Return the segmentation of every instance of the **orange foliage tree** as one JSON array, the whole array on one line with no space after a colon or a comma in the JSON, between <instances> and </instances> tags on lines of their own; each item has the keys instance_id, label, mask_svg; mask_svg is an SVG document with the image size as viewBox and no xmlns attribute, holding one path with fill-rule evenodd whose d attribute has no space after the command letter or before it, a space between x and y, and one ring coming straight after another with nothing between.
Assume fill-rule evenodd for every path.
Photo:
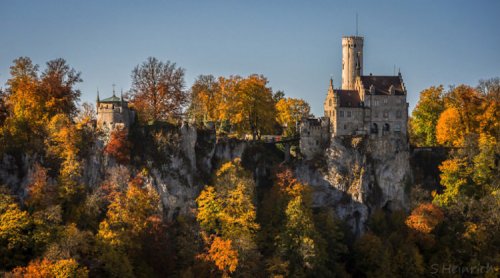
<instances>
[{"instance_id":1,"label":"orange foliage tree","mask_svg":"<svg viewBox=\"0 0 500 278\"><path fill-rule=\"evenodd\" d=\"M457 146L455 147L463 146L464 142L465 128L459 114L458 109L452 107L445 110L441 115L437 123L436 130L436 138L438 143L443 145L452 146Z\"/></svg>"},{"instance_id":2,"label":"orange foliage tree","mask_svg":"<svg viewBox=\"0 0 500 278\"><path fill-rule=\"evenodd\" d=\"M444 214L440 208L435 205L431 203L423 203L413 210L410 216L406 220L405 222L408 227L417 231L428 234L444 219Z\"/></svg>"},{"instance_id":3,"label":"orange foliage tree","mask_svg":"<svg viewBox=\"0 0 500 278\"><path fill-rule=\"evenodd\" d=\"M81 266L73 259L66 259L54 261L44 259L42 260L37 260L30 262L28 266L24 267L17 267L11 272L11 276L15 278L59 278L68 277L81 278L88 277L88 272L87 268Z\"/></svg>"},{"instance_id":4,"label":"orange foliage tree","mask_svg":"<svg viewBox=\"0 0 500 278\"><path fill-rule=\"evenodd\" d=\"M111 137L108 143L104 149L104 152L112 156L118 163L122 164L126 164L130 162L130 155L131 143L127 139L127 129L119 129L111 132Z\"/></svg>"},{"instance_id":5,"label":"orange foliage tree","mask_svg":"<svg viewBox=\"0 0 500 278\"><path fill-rule=\"evenodd\" d=\"M208 259L214 262L214 263L221 272L223 272L223 276L225 277L234 272L238 265L238 252L231 247L232 240L225 240L219 237L215 237L212 243L208 252Z\"/></svg>"}]
</instances>

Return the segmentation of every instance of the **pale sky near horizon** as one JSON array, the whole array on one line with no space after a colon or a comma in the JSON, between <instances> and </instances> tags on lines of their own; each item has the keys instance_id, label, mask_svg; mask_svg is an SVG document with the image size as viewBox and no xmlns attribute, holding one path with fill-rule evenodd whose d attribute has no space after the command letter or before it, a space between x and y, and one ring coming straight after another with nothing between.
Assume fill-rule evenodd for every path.
<instances>
[{"instance_id":1,"label":"pale sky near horizon","mask_svg":"<svg viewBox=\"0 0 500 278\"><path fill-rule=\"evenodd\" d=\"M500 1L423 0L407 1L295 1L291 0L269 1L216 0L208 1L114 1L108 0L70 1L26 1L0 0L0 87L4 87L12 60L20 56L28 56L43 69L46 61L62 57L75 69L82 72L83 82L77 86L82 92L82 101L95 102L97 87L102 97L111 96L112 83L126 91L130 86L132 69L150 56L172 61L186 70L186 85L188 89L199 74L211 74L218 76L262 74L267 77L273 90L284 90L287 96L302 98L310 103L314 114L323 115L323 103L331 75L336 87L340 86L341 62L341 36L355 34L355 14L359 14L359 34L365 37L364 56L364 74L391 75L400 67L409 95L410 108L415 106L420 91L434 85L477 84L478 80L500 76Z\"/></svg>"}]
</instances>

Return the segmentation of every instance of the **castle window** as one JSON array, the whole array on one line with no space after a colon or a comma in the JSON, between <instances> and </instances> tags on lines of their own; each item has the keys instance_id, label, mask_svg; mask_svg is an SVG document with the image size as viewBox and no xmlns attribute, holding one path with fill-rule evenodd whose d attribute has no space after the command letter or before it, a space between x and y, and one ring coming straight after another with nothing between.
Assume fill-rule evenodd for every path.
<instances>
[{"instance_id":1,"label":"castle window","mask_svg":"<svg viewBox=\"0 0 500 278\"><path fill-rule=\"evenodd\" d=\"M340 111L339 114L340 112L340 117L344 117L344 111Z\"/></svg>"},{"instance_id":2,"label":"castle window","mask_svg":"<svg viewBox=\"0 0 500 278\"><path fill-rule=\"evenodd\" d=\"M401 132L401 126L398 124L394 126L394 131L397 132Z\"/></svg>"},{"instance_id":3,"label":"castle window","mask_svg":"<svg viewBox=\"0 0 500 278\"><path fill-rule=\"evenodd\" d=\"M329 99L329 106L332 106L332 101L333 100Z\"/></svg>"},{"instance_id":4,"label":"castle window","mask_svg":"<svg viewBox=\"0 0 500 278\"><path fill-rule=\"evenodd\" d=\"M348 129L347 128L347 124L344 124L344 130Z\"/></svg>"},{"instance_id":5,"label":"castle window","mask_svg":"<svg viewBox=\"0 0 500 278\"><path fill-rule=\"evenodd\" d=\"M384 99L384 104L387 104L388 103L388 99L386 96Z\"/></svg>"},{"instance_id":6,"label":"castle window","mask_svg":"<svg viewBox=\"0 0 500 278\"><path fill-rule=\"evenodd\" d=\"M377 118L378 118L379 115L377 110L375 113L374 111L374 117Z\"/></svg>"},{"instance_id":7,"label":"castle window","mask_svg":"<svg viewBox=\"0 0 500 278\"><path fill-rule=\"evenodd\" d=\"M374 100L374 106L379 106L379 100Z\"/></svg>"},{"instance_id":8,"label":"castle window","mask_svg":"<svg viewBox=\"0 0 500 278\"><path fill-rule=\"evenodd\" d=\"M351 111L347 111L347 117L351 117Z\"/></svg>"},{"instance_id":9,"label":"castle window","mask_svg":"<svg viewBox=\"0 0 500 278\"><path fill-rule=\"evenodd\" d=\"M386 118L388 118L388 112L386 111L383 112L383 117Z\"/></svg>"},{"instance_id":10,"label":"castle window","mask_svg":"<svg viewBox=\"0 0 500 278\"><path fill-rule=\"evenodd\" d=\"M396 118L402 118L402 114L401 110L397 110L396 113Z\"/></svg>"}]
</instances>

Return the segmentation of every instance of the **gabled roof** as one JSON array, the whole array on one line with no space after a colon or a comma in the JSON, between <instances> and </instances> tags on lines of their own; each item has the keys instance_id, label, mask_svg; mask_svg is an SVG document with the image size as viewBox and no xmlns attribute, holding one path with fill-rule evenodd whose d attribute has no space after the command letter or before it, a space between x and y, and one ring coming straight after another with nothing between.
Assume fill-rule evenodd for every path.
<instances>
[{"instance_id":1,"label":"gabled roof","mask_svg":"<svg viewBox=\"0 0 500 278\"><path fill-rule=\"evenodd\" d=\"M99 101L99 102L104 103L112 103L119 102L117 103L121 102L121 99L120 98L115 96L114 94L113 96Z\"/></svg>"},{"instance_id":2,"label":"gabled roof","mask_svg":"<svg viewBox=\"0 0 500 278\"><path fill-rule=\"evenodd\" d=\"M335 92L338 96L340 101L340 107L361 107L361 101L359 93L357 90L348 90L336 89Z\"/></svg>"},{"instance_id":3,"label":"gabled roof","mask_svg":"<svg viewBox=\"0 0 500 278\"><path fill-rule=\"evenodd\" d=\"M361 82L365 90L366 94L370 94L370 87L373 85L375 89L375 95L390 95L389 88L394 85L394 95L403 95L405 94L404 90L404 86L400 76L376 76L370 75L368 76L360 76Z\"/></svg>"}]
</instances>

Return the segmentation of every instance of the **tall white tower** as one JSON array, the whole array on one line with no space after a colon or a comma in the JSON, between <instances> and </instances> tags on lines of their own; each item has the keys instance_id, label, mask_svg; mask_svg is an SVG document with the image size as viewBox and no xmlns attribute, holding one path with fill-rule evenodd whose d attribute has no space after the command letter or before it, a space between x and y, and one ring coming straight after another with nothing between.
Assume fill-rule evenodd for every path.
<instances>
[{"instance_id":1,"label":"tall white tower","mask_svg":"<svg viewBox=\"0 0 500 278\"><path fill-rule=\"evenodd\" d=\"M342 89L352 90L354 89L355 81L357 76L361 76L363 72L363 37L357 36L344 36L342 39Z\"/></svg>"}]
</instances>

